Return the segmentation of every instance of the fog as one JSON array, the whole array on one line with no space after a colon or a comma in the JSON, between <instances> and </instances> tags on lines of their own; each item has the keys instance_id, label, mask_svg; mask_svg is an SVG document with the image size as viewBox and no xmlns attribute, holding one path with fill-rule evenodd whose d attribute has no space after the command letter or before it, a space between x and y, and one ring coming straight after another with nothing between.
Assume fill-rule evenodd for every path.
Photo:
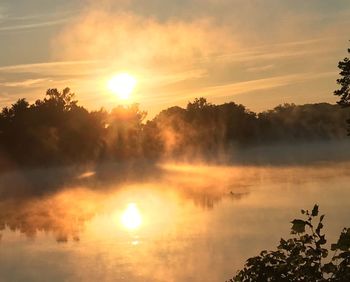
<instances>
[{"instance_id":1,"label":"fog","mask_svg":"<svg viewBox=\"0 0 350 282\"><path fill-rule=\"evenodd\" d=\"M69 89L49 89L45 98L31 105L22 99L0 113L0 246L2 253L0 260L0 275L10 281L97 281L225 281L244 265L245 260L263 249L272 249L282 236L289 236L290 221L297 216L301 209L310 208L317 202L327 217L327 233L331 242L335 240L343 226L349 226L348 214L350 150L345 119L348 113L334 105L318 104L297 106L286 104L258 114L232 102L214 106L203 98L189 102L186 108L172 107L165 110L151 120L137 106L117 107L110 112L103 110L90 112L78 105Z\"/></svg>"},{"instance_id":2,"label":"fog","mask_svg":"<svg viewBox=\"0 0 350 282\"><path fill-rule=\"evenodd\" d=\"M304 164L244 165L212 165L204 163L159 163L151 167L142 163L137 171L135 165L123 168L115 164L105 164L99 167L42 169L9 172L0 176L2 194L0 204L1 247L0 270L1 276L9 280L44 281L84 281L88 279L110 281L207 281L223 281L232 276L248 257L257 254L257 250L273 248L281 236L288 236L291 219L298 215L299 209L308 208L318 202L326 216L327 233L332 243L343 226L349 226L348 211L348 180L349 162L329 162L323 161ZM120 222L120 218L129 203L136 203L142 217L142 224L137 230L127 230ZM15 265L20 271L9 271ZM45 267L53 264L55 268ZM276 155L281 148L276 148Z\"/></svg>"}]
</instances>

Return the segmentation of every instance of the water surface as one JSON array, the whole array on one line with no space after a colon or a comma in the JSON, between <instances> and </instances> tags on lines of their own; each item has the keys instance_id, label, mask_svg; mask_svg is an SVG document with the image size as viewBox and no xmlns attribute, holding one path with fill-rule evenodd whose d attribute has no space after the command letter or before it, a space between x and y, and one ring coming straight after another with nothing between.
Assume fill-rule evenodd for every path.
<instances>
[{"instance_id":1,"label":"water surface","mask_svg":"<svg viewBox=\"0 0 350 282\"><path fill-rule=\"evenodd\" d=\"M37 182L19 172L1 175L0 182L3 193L0 202L0 281L185 281L224 281L232 276L248 257L258 254L261 249L270 249L277 245L281 236L289 237L290 221L298 216L301 208L312 208L314 203L320 204L321 211L326 214L325 225L329 240L334 241L343 227L350 226L349 176L350 163L325 163L311 166L245 166L163 165L139 179L117 178L106 181L97 178L93 169L76 175L75 181L53 181L55 173L40 176L44 171L32 173L41 180ZM39 182L46 190L42 193L26 193L38 190ZM55 188L50 187L52 181L56 183ZM115 175L123 173L116 170Z\"/></svg>"}]
</instances>

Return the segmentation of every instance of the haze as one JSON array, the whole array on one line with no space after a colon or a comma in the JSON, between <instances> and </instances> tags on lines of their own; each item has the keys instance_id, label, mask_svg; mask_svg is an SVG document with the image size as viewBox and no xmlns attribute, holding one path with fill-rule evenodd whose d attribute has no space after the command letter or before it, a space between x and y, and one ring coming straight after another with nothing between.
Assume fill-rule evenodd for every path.
<instances>
[{"instance_id":1,"label":"haze","mask_svg":"<svg viewBox=\"0 0 350 282\"><path fill-rule=\"evenodd\" d=\"M195 97L204 96L211 102L220 103L234 100L255 111L262 111L282 103L291 102L299 104L319 102L336 102L330 94L334 90L337 73L337 60L343 57L348 38L346 28L349 24L349 4L347 0L273 1L243 1L219 0L162 1L158 0L142 1L125 0L113 1L77 1L55 0L49 2L40 0L22 1L1 1L0 8L0 35L1 45L0 68L1 77L0 86L1 105L6 106L18 98L26 97L30 102L36 100L49 88L63 88L68 86L76 92L79 101L90 109L111 108L120 102L107 88L107 81L114 72L127 72L139 77L138 89L131 102L138 102L151 118L162 109L174 105L183 106Z\"/></svg>"},{"instance_id":2,"label":"haze","mask_svg":"<svg viewBox=\"0 0 350 282\"><path fill-rule=\"evenodd\" d=\"M2 0L0 7L0 282L86 281L115 282L254 282L275 281L350 282L350 189L350 47L349 42L350 0L54 0Z\"/></svg>"}]
</instances>

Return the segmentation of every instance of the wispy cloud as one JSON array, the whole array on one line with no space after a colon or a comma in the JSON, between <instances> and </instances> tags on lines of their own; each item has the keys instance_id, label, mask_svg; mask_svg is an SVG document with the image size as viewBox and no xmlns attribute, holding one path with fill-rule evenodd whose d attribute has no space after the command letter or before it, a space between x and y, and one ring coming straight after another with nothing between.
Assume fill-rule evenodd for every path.
<instances>
[{"instance_id":1,"label":"wispy cloud","mask_svg":"<svg viewBox=\"0 0 350 282\"><path fill-rule=\"evenodd\" d=\"M311 80L316 79L335 76L337 72L325 72L321 73L302 73L286 75L266 78L259 79L233 83L209 87L202 89L201 93L210 97L233 96L239 94L262 90L270 89Z\"/></svg>"},{"instance_id":2,"label":"wispy cloud","mask_svg":"<svg viewBox=\"0 0 350 282\"><path fill-rule=\"evenodd\" d=\"M206 96L216 101L226 101L235 96L251 97L244 101L250 108L260 93L266 93L266 100L274 90L276 96L291 95L293 85L298 85L300 92L307 91L316 95L333 86L338 56L343 57L339 46L345 45L343 30L346 14L340 13L333 5L331 13L315 9L318 5L316 1L303 5L304 10L292 0L280 1L269 1L263 4L258 1L204 0L182 1L181 5L175 1L103 0L99 1L87 0L79 12L73 3L73 9L62 8L58 13L50 11L50 4L42 9L31 9L38 14L23 13L24 9L11 15L0 10L0 36L10 34L12 44L12 35L17 36L17 42L27 42L21 31L31 30L36 38L40 38L41 27L58 26L59 33L47 33L44 42L52 42L50 57L45 45L29 50L26 58L26 48L13 48L29 61L43 61L43 63L0 66L0 96L5 94L14 97L40 97L47 88L70 86L77 94L82 104L92 108L117 104L116 97L106 91L106 80L116 72L123 71L129 72L137 77L139 82L134 101L156 110L200 96ZM5 56L10 57L15 52L8 46ZM9 64L10 60L5 59L2 64ZM316 80L311 84L306 84L311 80ZM43 56L38 55L43 50Z\"/></svg>"},{"instance_id":3,"label":"wispy cloud","mask_svg":"<svg viewBox=\"0 0 350 282\"><path fill-rule=\"evenodd\" d=\"M0 26L0 31L12 31L19 30L36 28L41 27L52 26L61 24L65 23L69 21L69 19L60 19L56 20L51 20L43 22L30 23L24 24L18 24L6 26Z\"/></svg>"},{"instance_id":4,"label":"wispy cloud","mask_svg":"<svg viewBox=\"0 0 350 282\"><path fill-rule=\"evenodd\" d=\"M313 80L336 76L337 72L324 72L322 73L302 73L278 76L270 77L259 79L229 83L205 87L198 87L197 91L193 92L186 89L171 92L166 95L156 95L152 96L153 102L158 103L163 103L167 101L169 103L176 103L188 101L199 96L206 97L210 99L216 99L226 97L234 97L234 96L246 93L257 92L286 86Z\"/></svg>"},{"instance_id":5,"label":"wispy cloud","mask_svg":"<svg viewBox=\"0 0 350 282\"><path fill-rule=\"evenodd\" d=\"M3 13L0 6L0 32L5 31L15 31L45 27L65 24L71 20L74 15L73 11L56 12L48 13L50 12L39 14L32 14L16 15L12 15L4 12Z\"/></svg>"},{"instance_id":6,"label":"wispy cloud","mask_svg":"<svg viewBox=\"0 0 350 282\"><path fill-rule=\"evenodd\" d=\"M273 69L276 66L273 64L267 64L269 65L264 65L260 66L252 67L247 68L246 71L251 72L261 72Z\"/></svg>"},{"instance_id":7,"label":"wispy cloud","mask_svg":"<svg viewBox=\"0 0 350 282\"><path fill-rule=\"evenodd\" d=\"M59 11L40 13L36 13L30 14L26 13L26 14L7 15L6 18L7 21L18 21L16 22L25 21L38 21L43 20L45 21L49 19L66 19L74 17L74 15L79 11L74 11L71 10L67 11Z\"/></svg>"},{"instance_id":8,"label":"wispy cloud","mask_svg":"<svg viewBox=\"0 0 350 282\"><path fill-rule=\"evenodd\" d=\"M13 102L13 96L7 93L3 92L2 92L0 96L0 103L3 105L8 105Z\"/></svg>"},{"instance_id":9,"label":"wispy cloud","mask_svg":"<svg viewBox=\"0 0 350 282\"><path fill-rule=\"evenodd\" d=\"M27 70L34 71L39 71L39 72L47 69L48 68L53 69L57 67L75 66L80 65L89 65L98 63L98 61L96 60L82 60L78 61L56 61L39 63L29 64L23 64L4 66L0 67L0 72L12 72L29 71Z\"/></svg>"},{"instance_id":10,"label":"wispy cloud","mask_svg":"<svg viewBox=\"0 0 350 282\"><path fill-rule=\"evenodd\" d=\"M0 24L5 18L5 8L1 6L1 3L0 5Z\"/></svg>"},{"instance_id":11,"label":"wispy cloud","mask_svg":"<svg viewBox=\"0 0 350 282\"><path fill-rule=\"evenodd\" d=\"M326 53L331 50L324 48L326 49L318 49L316 50L312 49L294 50L296 49L284 50L260 50L262 51L251 50L240 52L224 53L219 55L206 58L207 60L211 60L216 59L216 60L236 62L252 61L271 60L289 57L300 57L312 54L314 55Z\"/></svg>"},{"instance_id":12,"label":"wispy cloud","mask_svg":"<svg viewBox=\"0 0 350 282\"><path fill-rule=\"evenodd\" d=\"M0 88L1 86L6 87L19 87L23 88L34 86L40 84L49 80L49 79L44 78L41 78L37 79L26 79L21 81L9 82L4 82L0 83Z\"/></svg>"}]
</instances>

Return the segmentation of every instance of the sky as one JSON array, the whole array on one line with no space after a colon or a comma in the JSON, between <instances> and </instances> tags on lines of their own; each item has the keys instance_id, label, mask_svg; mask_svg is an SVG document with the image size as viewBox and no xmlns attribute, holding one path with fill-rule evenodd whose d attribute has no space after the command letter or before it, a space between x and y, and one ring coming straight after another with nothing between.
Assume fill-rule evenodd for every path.
<instances>
[{"instance_id":1,"label":"sky","mask_svg":"<svg viewBox=\"0 0 350 282\"><path fill-rule=\"evenodd\" d=\"M152 116L161 110L174 105L184 106L196 97L206 97L209 102L218 103L233 101L244 105L249 109L257 112L267 110L284 103L294 103L299 104L337 101L332 92L337 88L338 62L346 56L350 38L350 0L146 0L49 0L0 0L0 107L8 106L20 98L25 98L30 102L43 98L47 89L70 87L81 104L91 110L102 108L110 109L122 103L107 87L108 81L115 73L126 72L137 78L137 86L128 103L137 103Z\"/></svg>"}]
</instances>

